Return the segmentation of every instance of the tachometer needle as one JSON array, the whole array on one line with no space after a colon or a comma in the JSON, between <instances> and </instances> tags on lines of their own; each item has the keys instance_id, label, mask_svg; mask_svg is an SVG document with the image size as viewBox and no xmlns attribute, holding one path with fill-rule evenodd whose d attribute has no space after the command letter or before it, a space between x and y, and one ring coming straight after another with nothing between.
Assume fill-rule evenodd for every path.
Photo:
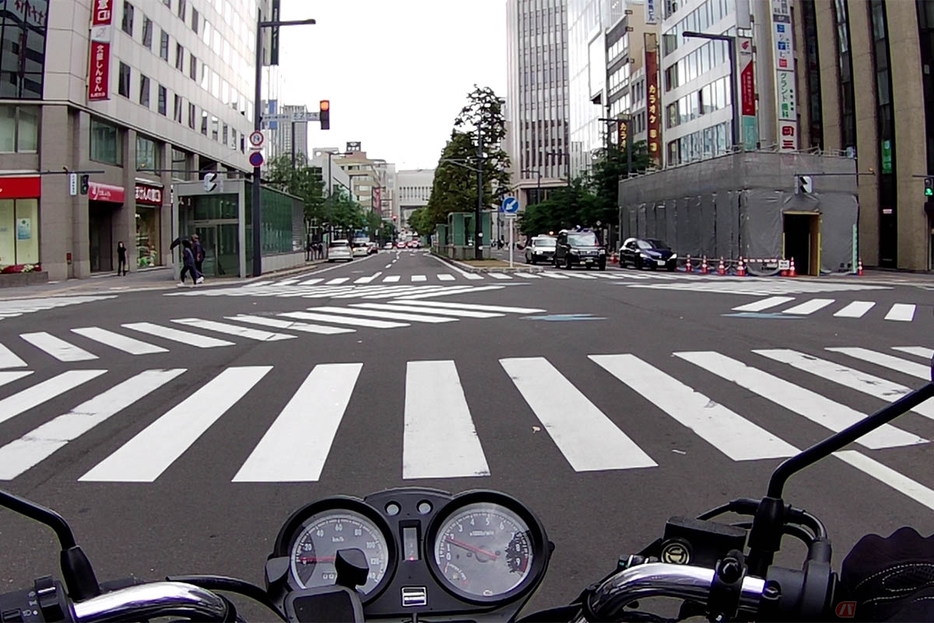
<instances>
[{"instance_id":1,"label":"tachometer needle","mask_svg":"<svg viewBox=\"0 0 934 623\"><path fill-rule=\"evenodd\" d=\"M450 536L446 539L451 543L457 546L465 549L482 555L494 560L498 558L498 555L485 550L480 548L457 540Z\"/></svg>"}]
</instances>

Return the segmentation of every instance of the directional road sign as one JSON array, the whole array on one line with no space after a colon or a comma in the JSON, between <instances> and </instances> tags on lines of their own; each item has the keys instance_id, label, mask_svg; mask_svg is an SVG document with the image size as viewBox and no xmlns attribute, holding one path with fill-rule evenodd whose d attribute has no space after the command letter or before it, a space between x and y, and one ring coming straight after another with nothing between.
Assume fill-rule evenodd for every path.
<instances>
[{"instance_id":1,"label":"directional road sign","mask_svg":"<svg viewBox=\"0 0 934 623\"><path fill-rule=\"evenodd\" d=\"M514 214L518 212L519 208L519 200L515 197L510 196L504 198L502 204L501 211L507 214Z\"/></svg>"}]
</instances>

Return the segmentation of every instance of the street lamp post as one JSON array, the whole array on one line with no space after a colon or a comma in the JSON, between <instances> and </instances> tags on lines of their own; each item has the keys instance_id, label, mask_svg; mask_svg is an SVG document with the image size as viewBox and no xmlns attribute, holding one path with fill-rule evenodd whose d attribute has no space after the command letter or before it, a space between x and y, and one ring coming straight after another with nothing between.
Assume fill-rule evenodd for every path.
<instances>
[{"instance_id":1,"label":"street lamp post","mask_svg":"<svg viewBox=\"0 0 934 623\"><path fill-rule=\"evenodd\" d=\"M731 150L740 143L739 136L739 116L740 104L737 97L737 72L736 45L736 37L727 35L717 34L711 34L692 31L687 31L682 34L686 38L697 38L721 41L725 41L728 45L728 51L730 63L730 76L731 96L732 118L732 145Z\"/></svg>"},{"instance_id":2,"label":"street lamp post","mask_svg":"<svg viewBox=\"0 0 934 623\"><path fill-rule=\"evenodd\" d=\"M313 25L317 23L315 19L280 21L282 20L262 21L262 9L258 9L257 14L256 40L254 110L254 131L258 132L262 130L262 78L263 56L263 29L269 28L298 25ZM261 166L256 166L253 170L252 199L251 211L253 259L252 264L252 275L256 277L262 275L261 238Z\"/></svg>"}]
</instances>

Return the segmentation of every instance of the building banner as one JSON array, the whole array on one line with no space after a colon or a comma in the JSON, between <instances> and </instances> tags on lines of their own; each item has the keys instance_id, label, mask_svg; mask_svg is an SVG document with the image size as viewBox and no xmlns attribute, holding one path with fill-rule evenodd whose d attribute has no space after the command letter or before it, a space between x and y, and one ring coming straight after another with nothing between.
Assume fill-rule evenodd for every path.
<instances>
[{"instance_id":1,"label":"building banner","mask_svg":"<svg viewBox=\"0 0 934 623\"><path fill-rule=\"evenodd\" d=\"M740 96L742 139L745 149L752 151L756 149L759 141L758 122L756 104L755 70L753 60L753 50L752 39L748 37L738 37L737 42L738 48L737 53L740 84Z\"/></svg>"},{"instance_id":2,"label":"building banner","mask_svg":"<svg viewBox=\"0 0 934 623\"><path fill-rule=\"evenodd\" d=\"M796 80L794 66L793 34L790 7L790 0L772 0L772 50L774 61L774 68L777 116L777 132L780 151L798 151L796 91Z\"/></svg>"},{"instance_id":3,"label":"building banner","mask_svg":"<svg viewBox=\"0 0 934 623\"><path fill-rule=\"evenodd\" d=\"M89 64L88 101L99 101L111 99L109 90L110 78L111 46L112 39L113 0L92 0L91 26L89 40Z\"/></svg>"},{"instance_id":4,"label":"building banner","mask_svg":"<svg viewBox=\"0 0 934 623\"><path fill-rule=\"evenodd\" d=\"M646 33L645 65L646 69L647 117L647 132L648 138L647 142L648 154L655 166L661 168L662 146L660 108L660 98L658 74L658 53L654 35L652 35L652 45L648 45L649 41L649 33Z\"/></svg>"}]
</instances>

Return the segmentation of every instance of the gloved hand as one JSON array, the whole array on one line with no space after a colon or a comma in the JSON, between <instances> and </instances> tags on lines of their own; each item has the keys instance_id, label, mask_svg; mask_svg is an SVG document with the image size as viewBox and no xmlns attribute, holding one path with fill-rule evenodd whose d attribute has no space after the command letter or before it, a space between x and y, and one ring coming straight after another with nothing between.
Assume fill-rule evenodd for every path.
<instances>
[{"instance_id":1,"label":"gloved hand","mask_svg":"<svg viewBox=\"0 0 934 623\"><path fill-rule=\"evenodd\" d=\"M857 602L855 621L888 621L897 622L934 621L934 535L924 538L914 528L902 527L887 538L872 534L864 536L854 547L843 561L840 581L844 592Z\"/></svg>"}]
</instances>

